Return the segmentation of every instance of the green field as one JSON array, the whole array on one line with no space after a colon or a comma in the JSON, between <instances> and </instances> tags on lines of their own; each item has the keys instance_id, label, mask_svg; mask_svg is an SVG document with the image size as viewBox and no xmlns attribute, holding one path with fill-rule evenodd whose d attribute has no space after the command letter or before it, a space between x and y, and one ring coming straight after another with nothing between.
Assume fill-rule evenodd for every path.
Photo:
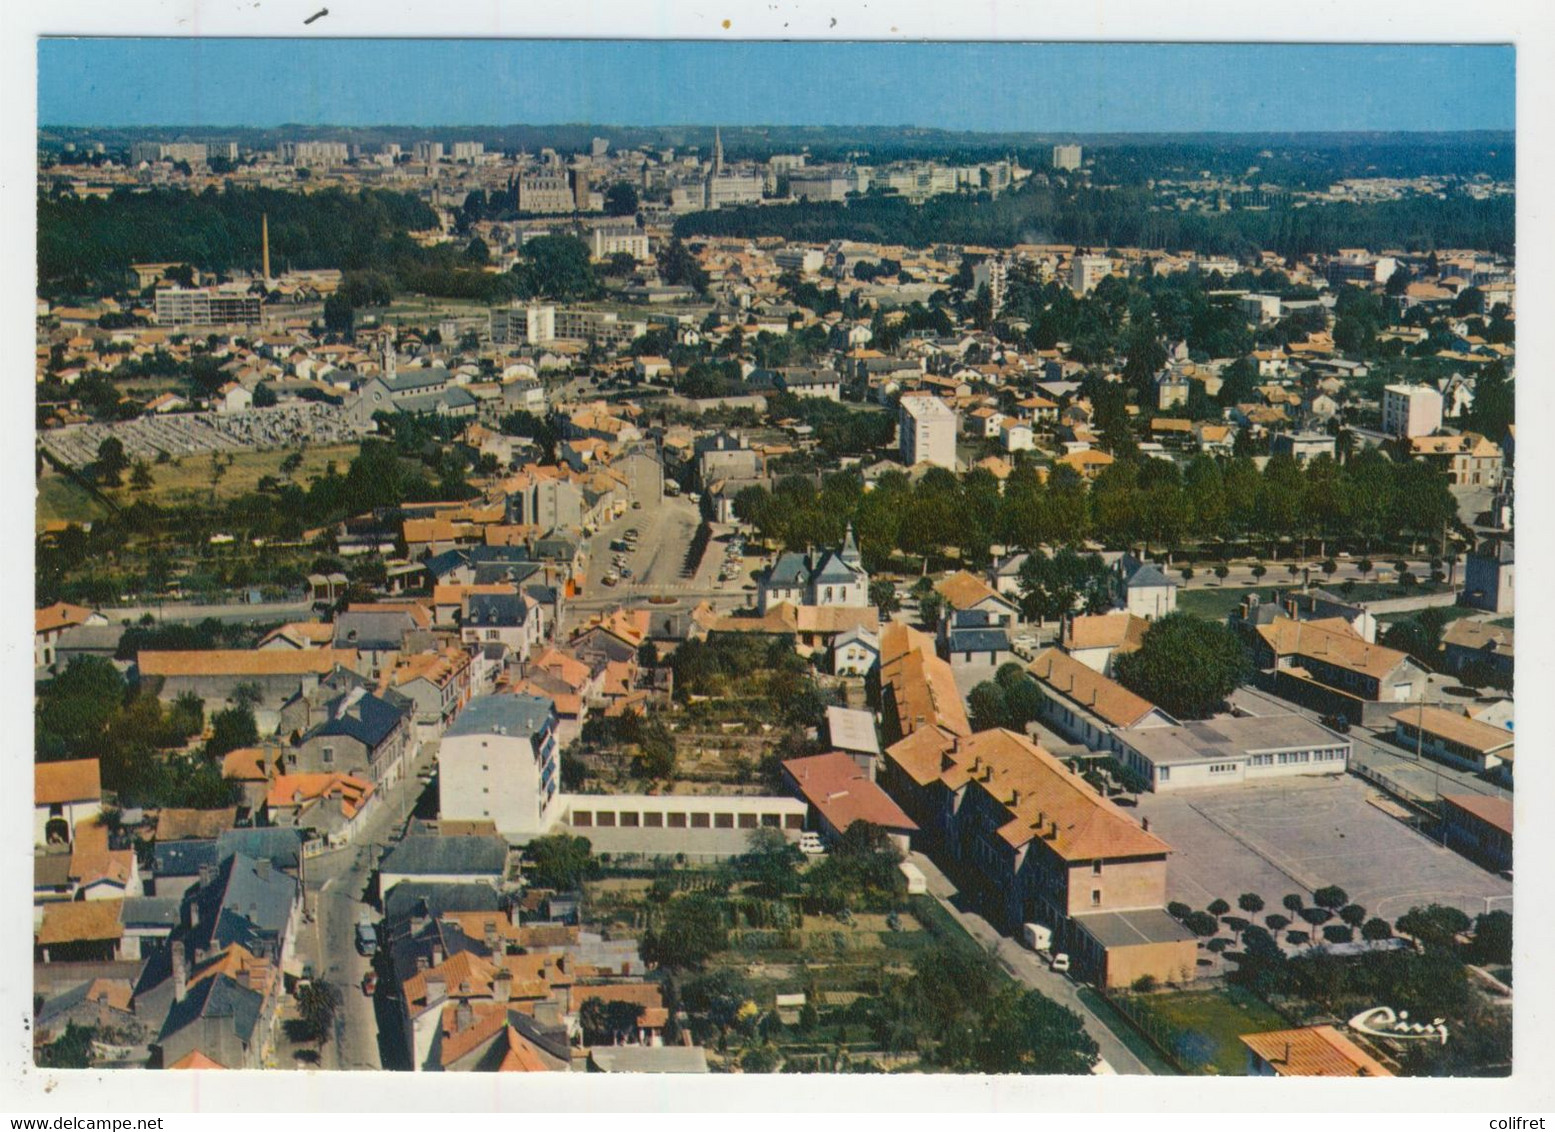
<instances>
[{"instance_id":1,"label":"green field","mask_svg":"<svg viewBox=\"0 0 1555 1132\"><path fill-rule=\"evenodd\" d=\"M214 489L216 498L225 499L253 492L263 477L272 476L306 486L311 477L323 474L327 464L333 461L342 475L357 453L359 445L345 444L306 448L301 466L289 477L283 475L279 467L296 449L279 449L240 451L227 454L231 460ZM209 455L183 457L167 464L151 464L150 469L154 482L151 488L138 492L125 487L110 491L110 497L124 507L140 498L161 506L210 502L212 495L212 461Z\"/></svg>"},{"instance_id":2,"label":"green field","mask_svg":"<svg viewBox=\"0 0 1555 1132\"><path fill-rule=\"evenodd\" d=\"M1220 990L1175 992L1128 997L1129 1006L1145 1019L1157 1041L1165 1045L1185 1068L1207 1075L1237 1076L1246 1074L1246 1049L1239 1040L1241 1035L1289 1028L1287 1022L1266 1003L1235 988Z\"/></svg>"},{"instance_id":3,"label":"green field","mask_svg":"<svg viewBox=\"0 0 1555 1132\"><path fill-rule=\"evenodd\" d=\"M64 475L50 471L38 478L34 529L41 530L45 523L52 520L79 523L94 521L106 514L106 509L82 487Z\"/></svg>"},{"instance_id":4,"label":"green field","mask_svg":"<svg viewBox=\"0 0 1555 1132\"><path fill-rule=\"evenodd\" d=\"M1254 587L1210 587L1195 589L1179 589L1176 609L1205 619L1222 622L1239 607L1243 597L1250 593L1259 593L1266 601L1275 587L1269 586Z\"/></svg>"}]
</instances>

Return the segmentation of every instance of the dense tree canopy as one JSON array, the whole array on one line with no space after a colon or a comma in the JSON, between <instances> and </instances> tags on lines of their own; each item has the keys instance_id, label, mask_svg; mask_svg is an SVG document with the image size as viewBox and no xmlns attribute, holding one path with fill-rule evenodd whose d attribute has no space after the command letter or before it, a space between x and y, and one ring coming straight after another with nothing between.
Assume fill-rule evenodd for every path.
<instances>
[{"instance_id":1,"label":"dense tree canopy","mask_svg":"<svg viewBox=\"0 0 1555 1132\"><path fill-rule=\"evenodd\" d=\"M1228 695L1252 676L1252 666L1243 643L1230 628L1183 613L1172 613L1151 625L1139 650L1116 657L1116 677L1122 684L1178 719L1201 719L1219 711Z\"/></svg>"}]
</instances>

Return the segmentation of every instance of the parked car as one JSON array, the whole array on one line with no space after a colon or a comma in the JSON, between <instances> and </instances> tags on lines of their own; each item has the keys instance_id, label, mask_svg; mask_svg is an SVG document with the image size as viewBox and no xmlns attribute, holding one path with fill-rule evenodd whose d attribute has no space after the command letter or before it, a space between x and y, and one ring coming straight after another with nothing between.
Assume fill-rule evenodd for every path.
<instances>
[{"instance_id":1,"label":"parked car","mask_svg":"<svg viewBox=\"0 0 1555 1132\"><path fill-rule=\"evenodd\" d=\"M1054 955L1050 963L1050 969L1056 973L1068 973L1070 970L1070 957L1065 953L1061 952Z\"/></svg>"},{"instance_id":2,"label":"parked car","mask_svg":"<svg viewBox=\"0 0 1555 1132\"><path fill-rule=\"evenodd\" d=\"M1333 714L1323 716L1320 722L1324 726L1340 734L1348 734L1351 729L1350 721L1344 715Z\"/></svg>"},{"instance_id":3,"label":"parked car","mask_svg":"<svg viewBox=\"0 0 1555 1132\"><path fill-rule=\"evenodd\" d=\"M364 956L372 956L378 949L378 940L376 930L372 923L360 922L355 927L355 945L358 952Z\"/></svg>"}]
</instances>

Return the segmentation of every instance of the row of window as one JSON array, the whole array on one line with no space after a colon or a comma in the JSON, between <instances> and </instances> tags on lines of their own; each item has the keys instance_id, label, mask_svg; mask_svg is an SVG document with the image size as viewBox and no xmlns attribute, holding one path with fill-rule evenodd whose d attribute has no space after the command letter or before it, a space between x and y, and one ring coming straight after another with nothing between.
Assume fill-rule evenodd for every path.
<instances>
[{"instance_id":1,"label":"row of window","mask_svg":"<svg viewBox=\"0 0 1555 1132\"><path fill-rule=\"evenodd\" d=\"M759 827L803 830L804 815L797 813L781 814L681 812L592 811L574 810L569 821L574 828L628 828L755 829Z\"/></svg>"}]
</instances>

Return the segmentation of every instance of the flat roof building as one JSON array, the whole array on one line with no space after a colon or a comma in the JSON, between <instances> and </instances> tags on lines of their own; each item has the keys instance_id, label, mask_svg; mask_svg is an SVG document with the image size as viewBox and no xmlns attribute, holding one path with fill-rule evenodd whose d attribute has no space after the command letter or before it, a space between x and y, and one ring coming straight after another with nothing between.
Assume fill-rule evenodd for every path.
<instances>
[{"instance_id":1,"label":"flat roof building","mask_svg":"<svg viewBox=\"0 0 1555 1132\"><path fill-rule=\"evenodd\" d=\"M1280 714L1268 716L1224 717L1169 726L1122 730L1113 733L1119 744L1119 760L1144 779L1152 792L1160 793L1191 788L1258 782L1305 774L1344 773L1351 750L1351 741L1298 714Z\"/></svg>"}]
</instances>

